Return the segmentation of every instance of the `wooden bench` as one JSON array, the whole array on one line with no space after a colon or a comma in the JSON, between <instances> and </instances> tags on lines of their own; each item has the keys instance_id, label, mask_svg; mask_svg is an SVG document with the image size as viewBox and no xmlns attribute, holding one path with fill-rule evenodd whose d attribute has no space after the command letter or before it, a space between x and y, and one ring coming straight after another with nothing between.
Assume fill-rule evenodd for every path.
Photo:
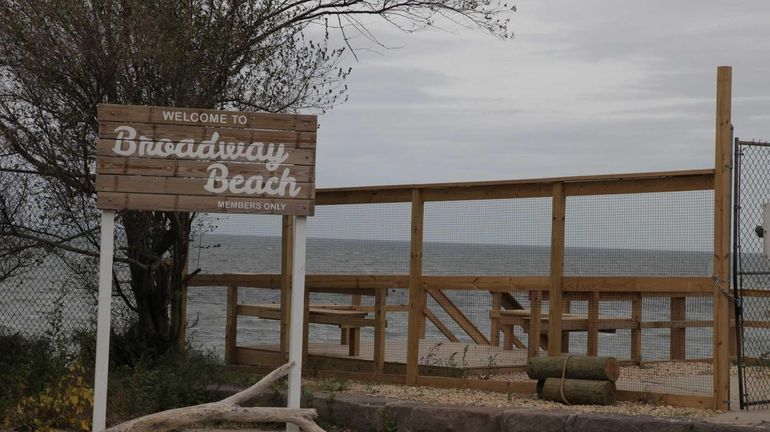
<instances>
[{"instance_id":1,"label":"wooden bench","mask_svg":"<svg viewBox=\"0 0 770 432\"><path fill-rule=\"evenodd\" d=\"M336 325L341 329L341 343L349 347L348 353L351 357L360 355L360 327L375 327L375 320L366 318L369 312L356 310L354 305L310 304L309 309L309 323ZM281 320L280 304L238 304L237 309L237 315L251 316L263 319Z\"/></svg>"},{"instance_id":2,"label":"wooden bench","mask_svg":"<svg viewBox=\"0 0 770 432\"><path fill-rule=\"evenodd\" d=\"M502 331L504 336L503 343L503 349L511 349L515 343L518 348L524 348L524 346L517 340L513 334L514 326L520 326L526 332L528 332L531 319L531 314L529 309L521 309L509 310L503 309L498 312L490 312L490 318ZM632 319L609 317L599 317L596 324L598 332L605 333L615 333L617 329L635 329L637 325ZM563 313L561 332L572 332L589 331L589 320L587 316L568 313ZM547 335L549 318L546 313L541 316L541 334Z\"/></svg>"}]
</instances>

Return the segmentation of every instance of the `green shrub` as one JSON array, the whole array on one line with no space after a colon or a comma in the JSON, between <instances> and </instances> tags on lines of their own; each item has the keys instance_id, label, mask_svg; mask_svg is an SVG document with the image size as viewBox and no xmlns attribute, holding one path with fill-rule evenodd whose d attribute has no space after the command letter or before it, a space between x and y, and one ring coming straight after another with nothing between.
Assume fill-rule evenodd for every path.
<instances>
[{"instance_id":1,"label":"green shrub","mask_svg":"<svg viewBox=\"0 0 770 432\"><path fill-rule=\"evenodd\" d=\"M81 429L85 418L78 417L85 411L90 418L92 399L85 396L84 388L90 393L93 386L93 372L95 340L93 333L81 332L67 338L68 348L62 349L62 336L27 337L17 334L0 334L0 420L0 425L32 430L60 427L72 430ZM111 356L107 411L109 424L113 424L158 411L213 401L208 386L225 383L252 384L257 377L226 372L216 355L198 350L170 351L160 355L153 353L140 354L139 350L123 347L121 353L132 352L131 356ZM120 337L112 341L111 346L120 345Z\"/></svg>"},{"instance_id":2,"label":"green shrub","mask_svg":"<svg viewBox=\"0 0 770 432\"><path fill-rule=\"evenodd\" d=\"M6 421L7 425L23 430L48 431L64 429L68 430L91 431L91 416L93 404L93 387L87 382L83 365L75 364L67 369L67 373L48 385L38 394L22 397Z\"/></svg>"},{"instance_id":3,"label":"green shrub","mask_svg":"<svg viewBox=\"0 0 770 432\"><path fill-rule=\"evenodd\" d=\"M108 420L112 424L151 413L178 407L193 405L212 401L208 386L222 382L224 374L218 359L212 354L192 350L183 352L170 351L156 358L147 357L139 360L133 365L124 365L110 372L108 410Z\"/></svg>"},{"instance_id":4,"label":"green shrub","mask_svg":"<svg viewBox=\"0 0 770 432\"><path fill-rule=\"evenodd\" d=\"M0 390L0 413L4 419L8 416L8 411L13 409L20 400L26 396L40 394L48 386L55 382L58 378L67 374L67 359L54 349L51 340L46 337L38 338L30 338L17 334L0 334Z\"/></svg>"}]
</instances>

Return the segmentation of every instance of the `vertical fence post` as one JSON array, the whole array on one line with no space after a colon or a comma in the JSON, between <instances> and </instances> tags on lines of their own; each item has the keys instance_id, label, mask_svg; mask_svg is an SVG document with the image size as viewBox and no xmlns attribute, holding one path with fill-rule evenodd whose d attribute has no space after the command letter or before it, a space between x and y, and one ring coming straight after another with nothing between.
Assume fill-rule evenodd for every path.
<instances>
[{"instance_id":1,"label":"vertical fence post","mask_svg":"<svg viewBox=\"0 0 770 432\"><path fill-rule=\"evenodd\" d=\"M96 350L94 388L94 401L92 417L92 423L93 431L99 432L105 430L106 424L107 387L108 381L109 353L111 322L112 270L113 265L114 243L115 211L102 211L101 219L99 274Z\"/></svg>"},{"instance_id":2,"label":"vertical fence post","mask_svg":"<svg viewBox=\"0 0 770 432\"><path fill-rule=\"evenodd\" d=\"M530 309L530 321L528 335L528 358L533 357L538 357L539 355L541 340L541 307L542 293L539 288L534 291L529 291Z\"/></svg>"},{"instance_id":3,"label":"vertical fence post","mask_svg":"<svg viewBox=\"0 0 770 432\"><path fill-rule=\"evenodd\" d=\"M670 360L684 360L686 356L686 327L684 326L686 318L686 297L670 297L670 317L672 325L670 332Z\"/></svg>"},{"instance_id":4,"label":"vertical fence post","mask_svg":"<svg viewBox=\"0 0 770 432\"><path fill-rule=\"evenodd\" d=\"M418 361L421 324L421 318L424 306L423 302L422 271L423 237L424 215L424 203L421 189L413 189L411 204L411 230L409 290L408 337L407 346L406 385L413 385L417 384L418 370Z\"/></svg>"},{"instance_id":5,"label":"vertical fence post","mask_svg":"<svg viewBox=\"0 0 770 432\"><path fill-rule=\"evenodd\" d=\"M564 262L566 198L564 194L564 186L562 182L553 183L552 203L552 216L550 260L549 318L548 327L548 356L560 356L562 346L561 337L563 305L562 281Z\"/></svg>"},{"instance_id":6,"label":"vertical fence post","mask_svg":"<svg viewBox=\"0 0 770 432\"><path fill-rule=\"evenodd\" d=\"M633 322L634 326L631 330L631 360L640 366L641 362L641 341L642 303L642 297L640 293L635 293L632 298L632 314L631 318Z\"/></svg>"},{"instance_id":7,"label":"vertical fence post","mask_svg":"<svg viewBox=\"0 0 770 432\"><path fill-rule=\"evenodd\" d=\"M598 328L600 296L600 292L589 292L588 311L587 319L588 323L587 330L587 356L596 356L598 353Z\"/></svg>"},{"instance_id":8,"label":"vertical fence post","mask_svg":"<svg viewBox=\"0 0 770 432\"><path fill-rule=\"evenodd\" d=\"M502 293L498 292L493 292L491 298L491 309L490 316L491 320L490 327L490 344L494 346L500 346L500 322L502 303Z\"/></svg>"},{"instance_id":9,"label":"vertical fence post","mask_svg":"<svg viewBox=\"0 0 770 432\"><path fill-rule=\"evenodd\" d=\"M226 364L236 364L237 324L238 286L230 286L227 288L226 309L225 344L224 360Z\"/></svg>"},{"instance_id":10,"label":"vertical fence post","mask_svg":"<svg viewBox=\"0 0 770 432\"><path fill-rule=\"evenodd\" d=\"M714 408L722 410L729 408L729 308L729 299L725 293L729 291L731 191L732 157L731 91L732 85L732 68L728 66L719 66L717 76L715 175L714 184L714 267L716 282L714 292L713 343L713 380L715 404Z\"/></svg>"},{"instance_id":11,"label":"vertical fence post","mask_svg":"<svg viewBox=\"0 0 770 432\"><path fill-rule=\"evenodd\" d=\"M374 369L376 373L383 373L384 371L386 339L385 341L386 322L387 288L383 287L378 287L375 291L375 318L374 341L373 355L374 363Z\"/></svg>"},{"instance_id":12,"label":"vertical fence post","mask_svg":"<svg viewBox=\"0 0 770 432\"><path fill-rule=\"evenodd\" d=\"M291 301L292 267L294 217L289 215L284 215L282 218L282 244L281 267L281 294L280 301L281 305L280 340L280 351L284 358L288 360L289 341L289 337L291 321L291 316L290 299Z\"/></svg>"}]
</instances>

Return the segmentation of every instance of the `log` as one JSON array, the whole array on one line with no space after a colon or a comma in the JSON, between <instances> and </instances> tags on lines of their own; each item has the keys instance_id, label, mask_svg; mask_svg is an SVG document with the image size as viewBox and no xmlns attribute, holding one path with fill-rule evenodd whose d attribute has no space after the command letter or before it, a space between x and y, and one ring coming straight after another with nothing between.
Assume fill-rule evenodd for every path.
<instances>
[{"instance_id":1,"label":"log","mask_svg":"<svg viewBox=\"0 0 770 432\"><path fill-rule=\"evenodd\" d=\"M549 378L561 378L565 361L567 362L565 374L565 378L589 380L606 380L614 382L618 379L620 372L619 362L613 357L559 356L561 357L533 357L528 360L527 367L527 375L532 379L543 380Z\"/></svg>"},{"instance_id":2,"label":"log","mask_svg":"<svg viewBox=\"0 0 770 432\"><path fill-rule=\"evenodd\" d=\"M615 403L616 397L616 387L613 381L602 381L571 379L564 379L564 399L561 392L562 378L546 378L539 393L540 398L546 400L570 404L586 405L590 404L595 405L611 405Z\"/></svg>"},{"instance_id":3,"label":"log","mask_svg":"<svg viewBox=\"0 0 770 432\"><path fill-rule=\"evenodd\" d=\"M317 416L316 409L297 409L266 407L245 407L241 406L270 388L273 383L288 374L294 362L290 362L273 371L251 387L243 391L218 402L174 409L152 414L125 422L107 429L106 432L140 432L176 430L191 425L225 421L243 423L291 423L297 425L302 431L311 432L325 432L312 420Z\"/></svg>"}]
</instances>

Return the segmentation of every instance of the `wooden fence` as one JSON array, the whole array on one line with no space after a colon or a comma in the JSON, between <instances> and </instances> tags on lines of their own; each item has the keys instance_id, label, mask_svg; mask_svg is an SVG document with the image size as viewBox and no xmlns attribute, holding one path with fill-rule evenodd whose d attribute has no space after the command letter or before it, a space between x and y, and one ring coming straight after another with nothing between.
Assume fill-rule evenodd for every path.
<instances>
[{"instance_id":1,"label":"wooden fence","mask_svg":"<svg viewBox=\"0 0 770 432\"><path fill-rule=\"evenodd\" d=\"M534 392L536 383L489 380L466 377L437 376L419 364L419 346L428 319L451 341L456 335L426 306L429 295L475 343L526 348L527 355L559 355L568 348L567 340L571 324L587 332L587 354L597 354L598 334L609 326L631 330L631 363L642 359L642 328L665 328L670 330L670 359L685 360L686 328L705 327L713 329L713 392L708 395L619 391L619 398L625 400L654 400L673 405L726 409L729 402L730 301L729 297L731 142L729 68L720 68L718 75L715 169L505 181L319 189L316 195L317 207L358 204L411 203L410 265L408 274L388 275L307 275L306 282L307 292L348 294L355 297L348 314L306 309L304 322L330 323L345 328L374 327L373 360L323 358L306 353L306 367L310 373L428 386L471 388L508 392ZM714 274L700 277L684 276L564 276L566 197L714 190ZM549 276L516 275L504 276L423 276L423 248L425 202L508 199L549 197L552 201L550 267ZM288 327L292 321L289 315L292 218L283 217L282 274L198 274L189 281L189 286L228 286L226 345L226 363L272 366L283 362L288 345ZM265 317L281 321L281 343L279 350L253 350L235 345L238 314ZM476 329L444 293L450 290L491 292L492 331L488 336ZM389 312L408 311L408 328L405 364L400 368L387 361L385 334ZM499 315L511 307L510 294L526 291L531 306L524 317L513 318L527 321L529 335L526 347L502 326L509 325ZM238 287L251 287L281 290L281 307L274 310L237 305ZM670 321L649 321L642 316L642 298L657 297L670 299ZM713 305L713 320L687 320L686 299L690 297L710 297ZM629 301L632 315L605 323L598 313L599 301ZM565 314L571 301L589 301L586 318L573 318ZM386 299L388 289L408 290L408 305L389 305ZM374 296L373 305L361 306L360 296ZM371 318L354 312L374 313ZM347 333L343 338L356 337L355 333ZM548 314L541 306L548 301Z\"/></svg>"}]
</instances>

